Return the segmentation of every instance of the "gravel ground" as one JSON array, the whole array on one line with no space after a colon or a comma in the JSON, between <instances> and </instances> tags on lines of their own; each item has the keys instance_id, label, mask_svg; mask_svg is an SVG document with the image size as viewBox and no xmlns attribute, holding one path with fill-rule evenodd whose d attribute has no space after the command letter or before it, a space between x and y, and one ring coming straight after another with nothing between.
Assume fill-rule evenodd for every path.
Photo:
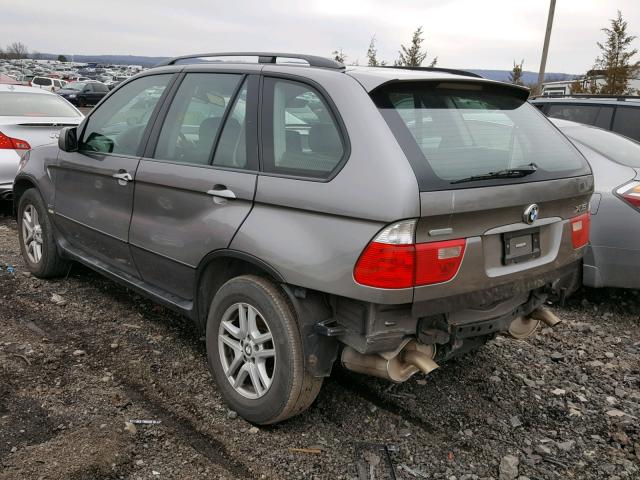
<instances>
[{"instance_id":1,"label":"gravel ground","mask_svg":"<svg viewBox=\"0 0 640 480\"><path fill-rule=\"evenodd\" d=\"M395 385L340 370L327 380L316 402L307 413L272 428L256 428L227 409L207 371L203 340L189 322L76 264L65 279L42 281L27 274L18 251L16 224L0 213L0 424L0 479L314 478L321 479L358 478L357 459L368 461L365 471L375 471L377 479L389 478L381 453L360 443L387 444L397 479L640 479L640 294L619 290L584 290L575 295L564 308L550 307L565 321L554 330L544 328L526 342L499 336L478 352L442 366L427 377L418 374L405 384ZM126 423L133 419L160 420L160 424L146 425ZM5 266L12 265L16 271L8 273Z\"/></svg>"}]
</instances>

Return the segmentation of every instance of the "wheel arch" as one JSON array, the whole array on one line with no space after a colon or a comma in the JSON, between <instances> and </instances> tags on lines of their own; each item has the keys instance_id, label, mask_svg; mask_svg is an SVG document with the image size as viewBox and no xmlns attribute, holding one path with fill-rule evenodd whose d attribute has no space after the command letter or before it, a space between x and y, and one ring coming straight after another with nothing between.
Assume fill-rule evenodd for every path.
<instances>
[{"instance_id":1,"label":"wheel arch","mask_svg":"<svg viewBox=\"0 0 640 480\"><path fill-rule=\"evenodd\" d=\"M286 282L282 275L273 267L259 258L241 251L229 249L224 249L211 252L202 259L196 270L196 280L194 286L193 317L196 325L201 331L205 331L209 305L215 294L225 282L239 275L252 274L269 277L277 283L282 284Z\"/></svg>"},{"instance_id":2,"label":"wheel arch","mask_svg":"<svg viewBox=\"0 0 640 480\"><path fill-rule=\"evenodd\" d=\"M13 189L13 213L14 217L17 217L17 213L19 202L21 197L28 189L33 188L39 191L36 182L32 178L25 175L23 175L16 178L14 182Z\"/></svg>"}]
</instances>

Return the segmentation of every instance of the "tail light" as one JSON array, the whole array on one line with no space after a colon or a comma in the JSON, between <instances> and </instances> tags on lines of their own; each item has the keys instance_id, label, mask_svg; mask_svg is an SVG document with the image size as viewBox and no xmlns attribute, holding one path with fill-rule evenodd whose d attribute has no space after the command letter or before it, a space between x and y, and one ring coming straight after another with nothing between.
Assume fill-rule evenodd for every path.
<instances>
[{"instance_id":1,"label":"tail light","mask_svg":"<svg viewBox=\"0 0 640 480\"><path fill-rule=\"evenodd\" d=\"M617 195L632 206L636 208L640 209L640 182L636 181L633 181L620 187L616 191Z\"/></svg>"},{"instance_id":2,"label":"tail light","mask_svg":"<svg viewBox=\"0 0 640 480\"><path fill-rule=\"evenodd\" d=\"M589 239L590 213L586 213L578 216L571 219L571 228L573 248L576 249L580 248L584 246L588 243Z\"/></svg>"},{"instance_id":3,"label":"tail light","mask_svg":"<svg viewBox=\"0 0 640 480\"><path fill-rule=\"evenodd\" d=\"M354 278L359 284L381 288L397 289L444 282L454 277L458 271L464 255L466 240L460 239L426 243L415 243L415 233L416 219L395 223L385 228L370 242L362 253L354 269Z\"/></svg>"},{"instance_id":4,"label":"tail light","mask_svg":"<svg viewBox=\"0 0 640 480\"><path fill-rule=\"evenodd\" d=\"M0 149L28 150L31 148L28 142L24 140L9 137L4 134L0 131Z\"/></svg>"}]
</instances>

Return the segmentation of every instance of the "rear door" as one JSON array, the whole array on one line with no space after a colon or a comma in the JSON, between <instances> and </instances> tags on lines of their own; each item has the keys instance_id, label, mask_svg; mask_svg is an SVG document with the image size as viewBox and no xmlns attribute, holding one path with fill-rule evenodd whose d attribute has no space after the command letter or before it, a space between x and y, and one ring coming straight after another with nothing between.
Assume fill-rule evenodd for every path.
<instances>
[{"instance_id":1,"label":"rear door","mask_svg":"<svg viewBox=\"0 0 640 480\"><path fill-rule=\"evenodd\" d=\"M150 126L150 121L173 77L170 73L141 77L119 91L92 113L79 137L79 152L60 152L58 166L55 173L55 185L54 218L56 225L63 233L63 238L86 255L110 267L134 277L138 276L127 244L129 227L133 203L134 183L139 161Z\"/></svg>"},{"instance_id":2,"label":"rear door","mask_svg":"<svg viewBox=\"0 0 640 480\"><path fill-rule=\"evenodd\" d=\"M257 96L259 76L239 73L194 73L185 74L171 103L158 119L148 148L137 172L134 208L130 233L130 241L133 257L143 279L154 286L184 299L192 299L196 268L204 257L211 252L228 247L236 231L251 210L257 177Z\"/></svg>"}]
</instances>

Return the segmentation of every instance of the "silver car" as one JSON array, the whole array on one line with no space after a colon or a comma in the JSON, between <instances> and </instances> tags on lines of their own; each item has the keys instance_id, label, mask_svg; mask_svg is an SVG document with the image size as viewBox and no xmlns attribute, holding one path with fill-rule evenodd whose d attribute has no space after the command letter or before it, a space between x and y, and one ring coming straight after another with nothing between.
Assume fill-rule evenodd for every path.
<instances>
[{"instance_id":1,"label":"silver car","mask_svg":"<svg viewBox=\"0 0 640 480\"><path fill-rule=\"evenodd\" d=\"M39 146L56 142L59 130L64 127L78 125L84 117L79 111L68 102L57 95L44 90L25 86L0 85L0 199L9 200L12 194L13 183L21 156L29 149Z\"/></svg>"},{"instance_id":2,"label":"silver car","mask_svg":"<svg viewBox=\"0 0 640 480\"><path fill-rule=\"evenodd\" d=\"M585 254L583 272L584 284L591 287L605 287L640 288L640 278L637 274L640 263L640 171L640 143L626 137L596 127L558 119L551 120L580 150L590 163L595 177L595 191L590 201L591 221L590 244Z\"/></svg>"},{"instance_id":3,"label":"silver car","mask_svg":"<svg viewBox=\"0 0 640 480\"><path fill-rule=\"evenodd\" d=\"M339 356L345 368L399 382L482 345L503 330L524 337L542 321L553 324L554 318L541 308L549 296L573 291L588 237L588 202L593 190L593 177L584 156L527 100L528 90L456 70L347 67L335 61L307 55L265 53L204 55L221 61L206 62L200 55L178 58L133 77L112 90L78 127L62 130L58 145L32 149L14 183L22 254L29 269L40 278L67 273L71 259L82 263L189 317L205 332L209 365L220 392L233 409L253 423L275 423L302 412L312 403Z\"/></svg>"}]
</instances>

